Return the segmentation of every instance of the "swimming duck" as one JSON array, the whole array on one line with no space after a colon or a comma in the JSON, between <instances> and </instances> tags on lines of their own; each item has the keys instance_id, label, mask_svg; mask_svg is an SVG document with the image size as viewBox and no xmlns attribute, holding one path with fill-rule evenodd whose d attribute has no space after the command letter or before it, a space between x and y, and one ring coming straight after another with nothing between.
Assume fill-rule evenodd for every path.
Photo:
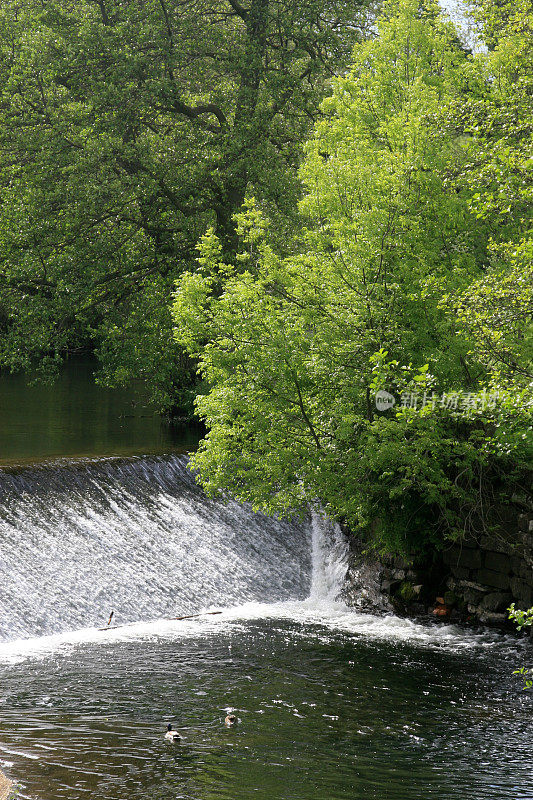
<instances>
[{"instance_id":1,"label":"swimming duck","mask_svg":"<svg viewBox=\"0 0 533 800\"><path fill-rule=\"evenodd\" d=\"M237 722L238 721L236 715L232 714L230 714L226 716L225 721L225 725L228 727L234 726Z\"/></svg>"},{"instance_id":2,"label":"swimming duck","mask_svg":"<svg viewBox=\"0 0 533 800\"><path fill-rule=\"evenodd\" d=\"M168 740L173 742L177 742L181 740L181 736L178 731L173 730L172 725L168 723L167 727L167 731L164 738Z\"/></svg>"}]
</instances>

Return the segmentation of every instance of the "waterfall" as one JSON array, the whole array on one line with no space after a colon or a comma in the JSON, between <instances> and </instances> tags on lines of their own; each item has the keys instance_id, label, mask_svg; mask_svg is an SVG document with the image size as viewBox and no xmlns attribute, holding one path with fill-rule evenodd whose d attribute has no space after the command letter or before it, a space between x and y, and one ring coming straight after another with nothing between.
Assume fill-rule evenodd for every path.
<instances>
[{"instance_id":1,"label":"waterfall","mask_svg":"<svg viewBox=\"0 0 533 800\"><path fill-rule=\"evenodd\" d=\"M310 534L307 523L281 521L253 513L247 505L208 499L195 482L183 455L150 458L118 459L50 465L0 473L0 641L54 634L105 624L112 609L117 623L152 620L214 608L226 608L249 602L269 603L307 598L311 581Z\"/></svg>"},{"instance_id":2,"label":"waterfall","mask_svg":"<svg viewBox=\"0 0 533 800\"><path fill-rule=\"evenodd\" d=\"M335 603L339 598L343 589L348 567L348 543L338 524L330 522L325 515L319 511L313 510L311 514L312 571L310 595L309 599L316 602Z\"/></svg>"},{"instance_id":3,"label":"waterfall","mask_svg":"<svg viewBox=\"0 0 533 800\"><path fill-rule=\"evenodd\" d=\"M282 521L257 514L245 505L208 499L195 482L184 457L164 456L58 464L0 472L0 661L11 664L91 642L132 641L145 636L180 637L214 634L255 619L287 620L368 637L413 641L425 646L472 647L476 634L459 634L453 626L424 626L410 620L367 613L377 607L368 594L379 588L370 569L360 565L341 530L318 511L311 512L309 522ZM218 616L203 616L176 624L171 618L215 608L224 612ZM112 610L119 629L100 633ZM352 597L347 596L346 577L349 570Z\"/></svg>"}]
</instances>

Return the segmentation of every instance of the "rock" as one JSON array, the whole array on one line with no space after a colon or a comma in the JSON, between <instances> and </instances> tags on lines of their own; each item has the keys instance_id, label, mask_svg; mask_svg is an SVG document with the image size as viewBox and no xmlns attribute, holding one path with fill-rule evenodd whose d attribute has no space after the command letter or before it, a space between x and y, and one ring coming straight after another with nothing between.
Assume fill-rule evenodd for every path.
<instances>
[{"instance_id":1,"label":"rock","mask_svg":"<svg viewBox=\"0 0 533 800\"><path fill-rule=\"evenodd\" d=\"M533 603L533 507L521 502L522 512L517 522L516 506L506 514L498 514L498 526L482 536L466 538L449 545L437 562L432 563L406 557L387 556L379 557L368 554L364 541L351 537L350 566L347 587L342 596L348 604L361 608L382 611L396 607L413 615L418 606L436 617L461 619L465 617L466 611L487 624L500 624L506 620L506 610L514 600L520 608L529 608ZM439 591L439 596L433 606L427 607L427 601Z\"/></svg>"},{"instance_id":2,"label":"rock","mask_svg":"<svg viewBox=\"0 0 533 800\"><path fill-rule=\"evenodd\" d=\"M403 581L400 586L397 592L397 599L401 600L404 604L408 605L412 602L416 595L413 585L407 581Z\"/></svg>"},{"instance_id":3,"label":"rock","mask_svg":"<svg viewBox=\"0 0 533 800\"><path fill-rule=\"evenodd\" d=\"M471 570L466 567L460 566L456 566L450 565L450 569L454 577L461 580L468 580L471 576Z\"/></svg>"},{"instance_id":4,"label":"rock","mask_svg":"<svg viewBox=\"0 0 533 800\"><path fill-rule=\"evenodd\" d=\"M485 594L487 590L486 585L483 585L475 581L471 580L465 581L462 580L458 582L458 586L462 588L474 590Z\"/></svg>"},{"instance_id":5,"label":"rock","mask_svg":"<svg viewBox=\"0 0 533 800\"><path fill-rule=\"evenodd\" d=\"M533 602L533 588L520 578L513 577L510 582L510 586L512 594L513 600L520 603L529 608Z\"/></svg>"},{"instance_id":6,"label":"rock","mask_svg":"<svg viewBox=\"0 0 533 800\"><path fill-rule=\"evenodd\" d=\"M511 603L513 599L511 594L499 592L492 592L485 595L481 601L480 608L482 612L505 612Z\"/></svg>"},{"instance_id":7,"label":"rock","mask_svg":"<svg viewBox=\"0 0 533 800\"><path fill-rule=\"evenodd\" d=\"M533 580L533 568L525 561L523 561L520 566L519 570L516 574L523 578L527 580Z\"/></svg>"},{"instance_id":8,"label":"rock","mask_svg":"<svg viewBox=\"0 0 533 800\"><path fill-rule=\"evenodd\" d=\"M507 620L507 613L500 613L484 611L479 614L479 618L482 623L489 624L504 624Z\"/></svg>"},{"instance_id":9,"label":"rock","mask_svg":"<svg viewBox=\"0 0 533 800\"><path fill-rule=\"evenodd\" d=\"M446 565L453 567L461 567L471 569L480 568L482 564L481 553L478 549L456 546L454 546L443 553L443 560Z\"/></svg>"},{"instance_id":10,"label":"rock","mask_svg":"<svg viewBox=\"0 0 533 800\"><path fill-rule=\"evenodd\" d=\"M494 535L490 536L484 536L481 538L480 545L481 549L487 551L494 551L498 553L502 553L507 555L511 555L516 552L517 543L512 543L510 542L502 536Z\"/></svg>"},{"instance_id":11,"label":"rock","mask_svg":"<svg viewBox=\"0 0 533 800\"><path fill-rule=\"evenodd\" d=\"M458 598L453 591L447 590L444 595L444 605L449 607L453 607L457 605L458 601Z\"/></svg>"},{"instance_id":12,"label":"rock","mask_svg":"<svg viewBox=\"0 0 533 800\"><path fill-rule=\"evenodd\" d=\"M485 568L497 572L505 574L510 574L512 570L511 567L511 560L509 556L499 552L490 552L490 551L485 554Z\"/></svg>"},{"instance_id":13,"label":"rock","mask_svg":"<svg viewBox=\"0 0 533 800\"><path fill-rule=\"evenodd\" d=\"M476 579L483 585L504 590L509 589L510 583L510 579L508 574L504 574L488 569L481 569L476 571Z\"/></svg>"},{"instance_id":14,"label":"rock","mask_svg":"<svg viewBox=\"0 0 533 800\"><path fill-rule=\"evenodd\" d=\"M378 559L364 553L365 544L352 536L350 542L349 565L347 577L344 587L341 593L341 597L348 606L364 610L386 612L394 610L392 604L384 592L387 585L392 589L392 583L383 577L389 572Z\"/></svg>"},{"instance_id":15,"label":"rock","mask_svg":"<svg viewBox=\"0 0 533 800\"><path fill-rule=\"evenodd\" d=\"M386 579L381 581L380 587L381 591L385 594L393 594L397 591L401 584L401 581L397 580Z\"/></svg>"},{"instance_id":16,"label":"rock","mask_svg":"<svg viewBox=\"0 0 533 800\"><path fill-rule=\"evenodd\" d=\"M463 594L464 599L469 605L478 606L481 602L484 597L487 593L487 589L485 586L481 591L477 589L469 588L464 591Z\"/></svg>"},{"instance_id":17,"label":"rock","mask_svg":"<svg viewBox=\"0 0 533 800\"><path fill-rule=\"evenodd\" d=\"M519 529L525 532L529 531L530 523L529 514L520 514L518 517L518 525Z\"/></svg>"}]
</instances>

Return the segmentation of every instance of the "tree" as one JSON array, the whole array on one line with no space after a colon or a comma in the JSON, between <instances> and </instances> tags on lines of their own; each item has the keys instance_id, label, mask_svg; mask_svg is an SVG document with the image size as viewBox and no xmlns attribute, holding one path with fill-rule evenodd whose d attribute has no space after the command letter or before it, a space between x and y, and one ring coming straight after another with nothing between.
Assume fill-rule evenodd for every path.
<instances>
[{"instance_id":1,"label":"tree","mask_svg":"<svg viewBox=\"0 0 533 800\"><path fill-rule=\"evenodd\" d=\"M191 367L171 342L168 297L175 278L191 260L196 243L209 224L214 224L228 254L236 248L233 218L250 186L283 228L300 188L296 174L302 143L319 111L318 107L332 73L342 69L353 44L367 25L368 13L361 0L242 0L155 0L118 2L114 0L6 0L0 12L0 208L2 284L0 294L2 337L0 364L13 369L57 361L66 352L80 346L94 346L103 363L103 378L112 383L142 377L161 382L169 400Z\"/></svg>"},{"instance_id":2,"label":"tree","mask_svg":"<svg viewBox=\"0 0 533 800\"><path fill-rule=\"evenodd\" d=\"M477 60L486 88L480 96L468 97L451 109L450 121L463 135L467 157L455 180L458 188L468 194L471 210L487 232L487 256L484 261L482 275L463 293L455 296L455 308L460 326L468 335L477 358L489 369L500 373L502 380L513 381L518 375L527 381L533 379L533 241L531 231L531 202L533 198L533 161L531 157L531 133L533 121L533 49L530 44L533 33L533 6L529 0L511 4L482 0L477 8L477 16L482 25L482 36L491 46L488 56Z\"/></svg>"},{"instance_id":3,"label":"tree","mask_svg":"<svg viewBox=\"0 0 533 800\"><path fill-rule=\"evenodd\" d=\"M432 1L394 0L383 5L376 39L356 46L351 73L334 81L332 96L323 102L324 119L317 122L301 172L307 191L300 207L305 229L293 244L294 254L281 255L265 221L252 201L238 218L243 247L237 259L229 259L213 231L202 240L200 273L185 273L178 283L174 311L177 341L198 359L210 392L196 400L209 432L193 462L209 492L226 490L260 508L284 514L318 500L329 513L366 533L374 546L398 552L440 545L444 537L456 537L491 524L486 509L496 506L507 485L524 473L531 458L531 399L526 377L514 369L512 386L499 385L496 371L482 359L458 313L486 275L494 251L487 245L493 221L476 212L470 140L456 113L465 101L492 103L492 85L483 56L472 57L461 45L454 29ZM516 347L521 364L528 360L522 307L507 345ZM380 413L373 402L378 390L396 396L396 407ZM522 223L511 216L505 232L506 242L515 237ZM215 291L223 274L224 292Z\"/></svg>"}]
</instances>

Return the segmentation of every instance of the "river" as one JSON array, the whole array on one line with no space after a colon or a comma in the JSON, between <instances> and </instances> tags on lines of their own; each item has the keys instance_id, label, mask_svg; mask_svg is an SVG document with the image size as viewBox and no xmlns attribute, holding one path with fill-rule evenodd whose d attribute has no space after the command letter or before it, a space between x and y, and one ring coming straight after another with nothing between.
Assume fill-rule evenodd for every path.
<instances>
[{"instance_id":1,"label":"river","mask_svg":"<svg viewBox=\"0 0 533 800\"><path fill-rule=\"evenodd\" d=\"M495 633L352 612L335 599L346 568L346 552L338 531L315 514L310 520L278 522L231 501L226 504L205 498L187 468L185 455L167 455L54 462L0 472L0 610L0 766L17 784L21 797L36 800L215 800L360 800L507 800L533 799L530 751L532 699L511 671L532 657L529 642ZM168 721L181 731L184 740L175 746L163 740ZM169 617L215 609L223 613L178 621ZM235 728L225 729L223 719L231 709L241 721ZM103 631L112 610L116 626Z\"/></svg>"},{"instance_id":2,"label":"river","mask_svg":"<svg viewBox=\"0 0 533 800\"><path fill-rule=\"evenodd\" d=\"M145 388L140 384L128 388L110 389L95 384L96 360L79 357L66 361L55 381L49 384L36 381L36 375L0 374L0 464L20 464L65 457L93 457L113 455L128 455L189 450L196 446L200 433L196 426L170 425L160 417L155 408L148 400Z\"/></svg>"},{"instance_id":3,"label":"river","mask_svg":"<svg viewBox=\"0 0 533 800\"><path fill-rule=\"evenodd\" d=\"M319 517L280 523L236 503L208 500L194 482L184 452L196 446L198 430L172 428L157 416L138 390L109 391L94 386L91 361L70 361L54 386L35 385L19 376L0 378L0 621L0 766L16 783L20 797L35 800L154 800L158 798L299 800L347 798L514 800L533 797L530 755L532 701L511 672L531 657L528 643L498 634L354 613L335 600L346 570L346 550L338 532ZM162 737L169 721L185 736L181 744L170 746ZM241 719L236 728L227 730L222 721L230 709ZM178 621L170 617L215 610L223 613ZM112 610L114 627L103 630Z\"/></svg>"}]
</instances>

